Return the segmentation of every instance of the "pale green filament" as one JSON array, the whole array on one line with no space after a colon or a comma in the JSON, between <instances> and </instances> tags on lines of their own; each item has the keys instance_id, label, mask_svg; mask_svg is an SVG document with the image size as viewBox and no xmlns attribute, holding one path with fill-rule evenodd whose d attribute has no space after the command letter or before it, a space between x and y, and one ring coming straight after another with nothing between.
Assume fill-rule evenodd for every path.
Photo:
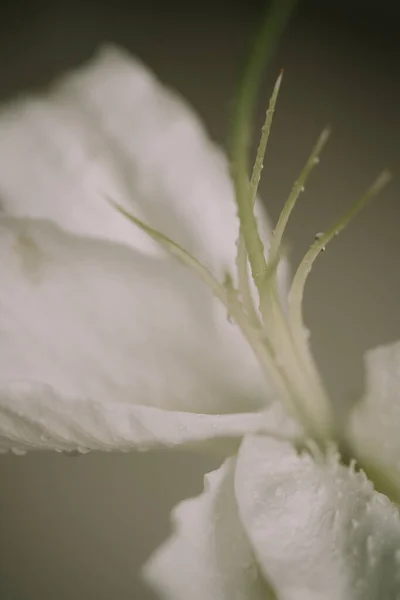
<instances>
[{"instance_id":1,"label":"pale green filament","mask_svg":"<svg viewBox=\"0 0 400 600\"><path fill-rule=\"evenodd\" d=\"M330 135L330 131L327 127L322 132L297 180L294 184L291 192L281 212L276 226L274 230L268 257L268 263L273 269L277 265L283 236L289 218L295 206L300 193L304 191L305 185L312 170L319 161L319 157Z\"/></svg>"},{"instance_id":2,"label":"pale green filament","mask_svg":"<svg viewBox=\"0 0 400 600\"><path fill-rule=\"evenodd\" d=\"M254 207L263 165L277 99L282 81L283 70L276 81L266 114L265 122L262 128L261 137L256 156L249 187L249 199L252 207ZM244 305L247 313L252 322L256 326L260 326L259 319L253 301L249 284L248 259L242 227L241 226L237 246L237 253L236 262L238 274L238 288L242 295Z\"/></svg>"},{"instance_id":3,"label":"pale green filament","mask_svg":"<svg viewBox=\"0 0 400 600\"><path fill-rule=\"evenodd\" d=\"M215 278L206 267L186 250L165 235L152 228L136 217L113 200L108 201L124 216L133 223L166 250L180 262L187 266L197 274L203 282L222 303L228 308L226 292L224 288Z\"/></svg>"},{"instance_id":4,"label":"pale green filament","mask_svg":"<svg viewBox=\"0 0 400 600\"><path fill-rule=\"evenodd\" d=\"M264 283L261 311L269 337L273 340L278 362L283 362L287 376L297 390L298 394L297 402L301 403L297 408L297 412L305 411L309 434L315 437L323 437L332 435L332 419L330 402L311 356L304 357L294 342L294 335L283 314L278 297L277 282L277 270L280 258L283 237L289 218L314 166L318 163L320 154L329 136L329 130L325 129L320 136L298 178L295 183L289 196L283 207L273 234L267 264L268 269Z\"/></svg>"},{"instance_id":5,"label":"pale green filament","mask_svg":"<svg viewBox=\"0 0 400 600\"><path fill-rule=\"evenodd\" d=\"M226 277L224 284L220 283L206 267L186 250L166 236L150 227L114 201L108 201L124 216L158 243L180 262L194 271L226 309L228 314L240 328L244 336L253 350L268 380L273 383L274 387L281 397L286 398L286 403L291 402L292 392L290 388L274 362L268 340L264 339L259 330L252 325L248 318L238 297L238 291L234 288L230 275Z\"/></svg>"},{"instance_id":6,"label":"pale green filament","mask_svg":"<svg viewBox=\"0 0 400 600\"><path fill-rule=\"evenodd\" d=\"M286 387L291 389L291 399L285 403L290 406L292 414L307 424L309 434L315 437L329 436L332 432L332 420L329 400L321 383L316 369L305 369L305 365L298 353L290 330L283 314L278 297L276 276L280 257L283 234L290 215L311 171L319 159L319 155L329 136L329 132L326 128L322 133L298 178L287 201L284 206L273 235L266 269L259 287L260 312L262 316L265 339L269 339L269 351L276 369L284 380ZM282 79L282 73L276 82L270 101L250 182L248 202L254 216L254 203L256 196L275 107ZM253 324L260 325L252 300L248 278L247 259L243 234L239 235L237 261L239 289L242 295L246 312ZM313 409L308 411L308 405Z\"/></svg>"},{"instance_id":7,"label":"pale green filament","mask_svg":"<svg viewBox=\"0 0 400 600\"><path fill-rule=\"evenodd\" d=\"M302 304L305 284L314 262L321 251L325 250L326 245L345 228L356 215L362 210L369 200L381 192L384 187L388 184L392 177L391 173L387 170L384 170L367 190L349 209L326 233L317 235L315 240L301 262L294 276L289 295L289 310L290 320L294 331L298 332L303 329L302 310Z\"/></svg>"},{"instance_id":8,"label":"pale green filament","mask_svg":"<svg viewBox=\"0 0 400 600\"><path fill-rule=\"evenodd\" d=\"M286 391L282 399L291 413L307 428L309 434L320 439L332 433L330 404L316 373L305 378L304 365L297 355L296 348L284 317L278 298L276 279L276 270L279 262L282 237L288 219L298 196L302 190L309 174L316 163L323 146L327 140L329 131L325 130L320 137L296 183L279 219L273 244L273 257L265 265L257 280L253 269L253 280L258 289L261 315L263 320L261 325L253 303L248 277L248 266L243 224L241 220L236 263L238 272L238 283L245 310L251 324L256 327L262 327L269 361ZM250 211L255 221L254 205L277 99L282 79L282 72L275 85L267 111L246 200L246 209ZM313 411L308 410L310 390L313 398ZM258 237L258 231L254 234Z\"/></svg>"},{"instance_id":9,"label":"pale green filament","mask_svg":"<svg viewBox=\"0 0 400 600\"><path fill-rule=\"evenodd\" d=\"M305 284L314 262L317 257L325 248L328 243L343 230L372 197L379 193L391 179L391 174L385 170L376 180L362 197L324 234L317 234L314 242L299 265L292 282L288 298L289 310L289 325L293 338L293 342L297 351L297 355L303 364L306 377L310 380L310 389L314 388L317 395L311 394L305 398L306 403L313 412L323 400L328 401L317 369L310 351L308 341L308 332L303 323L302 307Z\"/></svg>"},{"instance_id":10,"label":"pale green filament","mask_svg":"<svg viewBox=\"0 0 400 600\"><path fill-rule=\"evenodd\" d=\"M254 47L237 100L235 116L232 128L231 171L239 220L239 234L236 261L238 288L237 290L230 275L221 284L206 267L182 247L144 223L117 204L112 203L122 214L140 228L181 262L194 271L224 306L228 314L236 323L254 352L263 370L290 414L301 423L306 433L323 449L333 437L340 441L340 432L336 431L331 406L309 348L302 313L304 287L314 260L332 238L340 232L363 207L369 199L380 191L391 178L386 170L367 191L327 233L319 234L297 269L290 288L288 316L285 314L279 301L277 271L282 253L283 238L288 221L298 198L329 136L329 130L323 131L293 187L281 213L272 236L268 259L265 255L255 213L255 202L276 103L283 74L278 77L269 104L251 177L248 173L248 156L252 114L255 96L264 62L275 46L276 40L290 13L295 0L275 0L272 10ZM258 294L259 312L254 304L248 264Z\"/></svg>"},{"instance_id":11,"label":"pale green filament","mask_svg":"<svg viewBox=\"0 0 400 600\"><path fill-rule=\"evenodd\" d=\"M380 192L390 179L390 172L384 171L368 190L333 227L323 234L319 234L296 271L290 290L288 320L284 315L278 297L276 270L280 257L284 231L300 190L312 169L327 138L326 130L319 139L282 210L275 232L272 258L268 260L268 271L262 283L262 323L253 305L251 296L246 251L239 255L246 259L245 263L237 261L240 289L236 290L229 275L222 285L204 265L183 248L166 236L147 225L116 203L111 202L120 212L181 262L193 270L223 304L228 313L239 327L255 354L263 370L290 414L302 424L307 435L314 439L322 449L335 434L330 404L309 349L302 318L302 302L305 283L315 259L328 242L343 229L374 195ZM259 171L266 144L261 149L254 171ZM255 221L253 199L248 195L248 201ZM245 297L243 286L245 279L249 297ZM246 271L240 271L246 264Z\"/></svg>"},{"instance_id":12,"label":"pale green filament","mask_svg":"<svg viewBox=\"0 0 400 600\"><path fill-rule=\"evenodd\" d=\"M261 136L251 177L249 193L251 205L254 206L263 167L266 150L268 143L271 128L276 105L282 81L283 72L282 70L276 81L273 90L266 113L265 121L261 131Z\"/></svg>"},{"instance_id":13,"label":"pale green filament","mask_svg":"<svg viewBox=\"0 0 400 600\"><path fill-rule=\"evenodd\" d=\"M264 65L270 57L276 46L277 41L289 18L297 0L275 0L268 11L267 18L262 21L262 26L254 44L244 71L243 81L239 87L232 124L230 151L230 160L231 174L235 189L235 196L240 224L240 236L243 236L246 251L249 261L254 282L260 295L264 275L266 271L266 264L263 244L258 229L252 205L249 201L249 178L248 174L249 158L249 149L251 137L251 125L255 102ZM241 255L238 259L240 266L240 277L244 272L244 263L242 250Z\"/></svg>"},{"instance_id":14,"label":"pale green filament","mask_svg":"<svg viewBox=\"0 0 400 600\"><path fill-rule=\"evenodd\" d=\"M254 305L249 279L248 259L243 236L240 232L237 244L236 266L238 277L238 287L243 303L244 308L249 320L254 327L259 328L262 326L261 325L257 311Z\"/></svg>"}]
</instances>

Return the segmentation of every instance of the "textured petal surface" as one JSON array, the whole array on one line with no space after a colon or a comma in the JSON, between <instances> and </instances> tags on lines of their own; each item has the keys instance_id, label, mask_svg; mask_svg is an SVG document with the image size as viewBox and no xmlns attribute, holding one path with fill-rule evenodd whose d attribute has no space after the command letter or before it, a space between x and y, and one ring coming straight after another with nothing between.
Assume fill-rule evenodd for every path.
<instances>
[{"instance_id":1,"label":"textured petal surface","mask_svg":"<svg viewBox=\"0 0 400 600\"><path fill-rule=\"evenodd\" d=\"M315 459L308 453L299 455L289 444L272 440L264 436L250 436L245 438L239 451L235 480L235 490L241 519L261 567L275 589L280 600L391 600L400 597L400 523L397 509L386 497L376 492L363 474L338 464L337 457L333 455L327 459Z\"/></svg>"},{"instance_id":2,"label":"textured petal surface","mask_svg":"<svg viewBox=\"0 0 400 600\"><path fill-rule=\"evenodd\" d=\"M224 319L232 344L228 344L214 323L214 298L189 270L170 259L150 257L127 247L104 241L82 238L64 232L51 223L4 218L0 220L0 352L0 378L3 411L11 411L13 401L25 418L36 423L41 415L40 386L44 385L43 392L44 414L54 405L57 423L68 411L68 404L76 402L75 415L87 413L86 422L89 417L89 401L94 401L93 415L96 422L101 407L106 407L111 415L113 403L123 404L115 414L130 414L127 407L133 404L183 412L216 413L250 412L266 405L266 389L261 371L251 353L237 354L237 347L247 348L244 342L238 342L239 331ZM116 429L116 436L126 447L127 439ZM215 425L215 435L221 435L221 429ZM32 392L27 391L26 384L32 384ZM133 411L132 415L142 415L143 411ZM57 396L63 407L56 407ZM78 424L77 417L71 415L72 421ZM9 397L6 390L11 385Z\"/></svg>"},{"instance_id":3,"label":"textured petal surface","mask_svg":"<svg viewBox=\"0 0 400 600\"><path fill-rule=\"evenodd\" d=\"M390 470L392 478L396 480L400 488L400 342L391 345L380 347L370 351L366 355L366 387L365 396L355 410L351 420L350 438L356 446L359 453L366 459L386 470Z\"/></svg>"},{"instance_id":4,"label":"textured petal surface","mask_svg":"<svg viewBox=\"0 0 400 600\"><path fill-rule=\"evenodd\" d=\"M226 158L208 139L199 120L183 100L160 84L141 63L122 51L106 47L87 65L65 78L46 96L22 101L5 109L0 117L0 199L4 209L14 215L51 219L70 231L126 242L151 252L160 252L159 248L139 231L134 234L126 221L108 205L107 196L118 202L189 250L221 276L228 269L233 271L238 225ZM266 221L264 235L269 237Z\"/></svg>"},{"instance_id":5,"label":"textured petal surface","mask_svg":"<svg viewBox=\"0 0 400 600\"><path fill-rule=\"evenodd\" d=\"M269 410L260 413L216 415L208 415L167 410L115 401L104 403L91 398L78 398L67 396L47 385L30 382L7 382L0 385L0 452L11 451L18 455L30 450L52 450L68 452L111 451L147 450L157 447L173 448L178 446L195 447L206 442L212 449L224 454L233 452L237 447L239 439L248 432L258 432L273 429Z\"/></svg>"},{"instance_id":6,"label":"textured petal surface","mask_svg":"<svg viewBox=\"0 0 400 600\"><path fill-rule=\"evenodd\" d=\"M169 398L168 408L207 412L231 412L262 405L263 398L259 397L263 384L262 375L249 350L248 363L237 362L237 356L217 333L213 318L214 301L208 289L186 268L167 258L153 258L116 244L76 237L63 232L52 224L2 218L0 225L0 275L2 283L0 294L0 358L0 377L10 379L28 379L44 382L71 395L95 397L104 402L114 398L165 407L165 391L174 389L175 400ZM236 327L229 324L225 315L226 328L234 335L240 335ZM248 369L255 377L253 391Z\"/></svg>"},{"instance_id":7,"label":"textured petal surface","mask_svg":"<svg viewBox=\"0 0 400 600\"><path fill-rule=\"evenodd\" d=\"M207 138L200 123L183 101L165 88L136 60L113 47L101 51L88 65L62 79L47 95L19 101L4 109L0 115L0 203L6 214L52 221L68 232L125 244L149 256L166 260L165 253L141 231L126 220L108 202L109 197L183 245L220 276L228 269L233 269L238 226L225 157ZM174 408L187 410L189 402L194 410L219 412L222 406L204 388L201 407L192 399L191 372L197 368L205 381L211 376L230 403L223 411L238 409L237 398L243 396L239 409L247 411L264 402L267 390L257 364L236 328L228 325L225 311L218 303L210 301L194 279L180 274L168 266L160 266L163 275L156 275L155 263L149 263L151 283L143 282L144 274L136 280L134 270L122 278L119 266L106 267L112 271L110 281L105 283L106 272L101 273L103 292L98 281L91 292L86 274L74 289L57 288L53 279L53 301L56 311L47 306L49 327L65 336L64 364L75 363L69 374L60 375L67 394L81 396L82 392L111 394L118 378L119 391L131 385L131 361L135 362L136 378L142 362L147 368L159 369L164 358L163 377L176 388ZM18 343L25 344L26 338L9 333L3 344L6 360L4 371L13 363L11 370L18 377L38 376L37 368L48 341L41 331L42 317L33 311L44 308L37 292L36 307L30 302L30 327L40 339L38 356L20 359ZM80 361L84 346L77 331L90 328L89 338L111 336L114 355L108 354L109 365L103 369L97 382L88 363L99 365L97 349L91 351L91 360ZM25 235L19 235L18 249L23 248L23 269L29 269L32 282L39 254ZM66 294L75 299L79 287L81 298L87 298L85 308L76 308L72 299L68 318L57 307L54 298ZM142 401L160 405L158 378L152 387L147 375ZM150 310L155 318L145 317L140 339L128 337L138 334L137 324L151 288L153 299ZM160 293L169 306L175 301L174 319L154 305ZM100 296L100 317L91 308L94 296ZM51 370L50 382L53 386L54 369L43 360L39 371ZM264 241L268 244L269 227L262 217ZM8 284L8 303L12 303L13 287ZM128 353L141 345L141 352L134 357ZM284 289L285 267L282 263L281 289ZM183 318L178 325L174 320L181 312ZM60 270L56 278L59 283L64 275ZM100 323L103 333L93 333ZM24 295L31 295L31 288L24 288ZM176 368L177 359L182 360L182 367ZM175 351L166 356L166 347ZM128 291L136 298L127 300ZM184 282L191 288L183 292ZM155 278L160 282L155 292ZM138 299L143 290L145 300ZM168 335L173 337L171 348ZM104 341L94 346L103 347Z\"/></svg>"},{"instance_id":8,"label":"textured petal surface","mask_svg":"<svg viewBox=\"0 0 400 600\"><path fill-rule=\"evenodd\" d=\"M235 462L235 458L226 461L220 469L206 475L204 492L199 497L182 502L173 512L174 531L171 537L150 559L144 570L145 579L157 591L160 598L167 600L267 600L271 598L268 588L259 571L239 518L233 489Z\"/></svg>"}]
</instances>

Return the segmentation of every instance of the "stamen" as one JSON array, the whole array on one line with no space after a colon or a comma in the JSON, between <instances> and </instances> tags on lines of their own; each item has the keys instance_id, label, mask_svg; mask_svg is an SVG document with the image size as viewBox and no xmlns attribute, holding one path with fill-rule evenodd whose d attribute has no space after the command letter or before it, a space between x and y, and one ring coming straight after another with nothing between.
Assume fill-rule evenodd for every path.
<instances>
[{"instance_id":1,"label":"stamen","mask_svg":"<svg viewBox=\"0 0 400 600\"><path fill-rule=\"evenodd\" d=\"M276 104L282 81L283 75L283 71L282 69L277 79L270 99L268 108L266 112L266 116L264 124L261 131L261 136L251 177L249 193L252 206L254 206L263 167L266 150L268 143L271 128Z\"/></svg>"},{"instance_id":2,"label":"stamen","mask_svg":"<svg viewBox=\"0 0 400 600\"><path fill-rule=\"evenodd\" d=\"M248 256L252 273L252 277L261 299L262 283L264 279L267 268L264 252L264 246L259 233L257 222L250 200L249 191L249 184L243 175L239 176L236 186L236 199L238 210L238 216L240 223L238 255L237 263L239 268L244 262L244 254ZM242 249L240 239L244 240L245 253ZM242 279L241 284L243 287L243 279L242 275L243 271L241 267L241 275Z\"/></svg>"},{"instance_id":3,"label":"stamen","mask_svg":"<svg viewBox=\"0 0 400 600\"><path fill-rule=\"evenodd\" d=\"M264 66L275 48L277 40L290 16L296 0L274 0L267 12L267 18L262 21L260 32L256 38L243 73L243 80L239 88L232 123L230 151L231 174L235 189L235 196L240 224L240 236L243 236L246 252L249 259L253 279L260 296L261 285L266 269L266 263L263 244L258 231L257 223L249 197L248 163L251 134L251 125L256 96ZM241 265L241 273L244 273L242 252L237 264Z\"/></svg>"},{"instance_id":4,"label":"stamen","mask_svg":"<svg viewBox=\"0 0 400 600\"><path fill-rule=\"evenodd\" d=\"M232 285L232 281L229 277L225 282L225 286L228 296L228 302L229 306L237 324L239 326L258 360L261 367L267 378L267 381L273 385L275 390L288 412L301 423L305 422L301 409L301 404L296 402L296 392L287 376L283 367L276 359L275 349L269 338L265 336L265 332L253 328L246 319L246 317L240 309L241 308L237 292Z\"/></svg>"},{"instance_id":5,"label":"stamen","mask_svg":"<svg viewBox=\"0 0 400 600\"><path fill-rule=\"evenodd\" d=\"M309 388L302 372L301 365L278 298L276 272L280 257L279 252L284 228L297 198L305 183L310 172L317 162L318 155L327 139L329 131L324 131L320 138L298 180L286 206L290 206L279 223L275 257L268 264L263 253L260 271L256 274L250 253L249 259L255 284L259 293L260 310L263 320L262 332L269 351L268 356L273 360L272 370L279 375L279 382L283 382L284 392L281 396L288 410L308 428L310 434L317 436L329 432L331 419L328 400L324 401L323 391L319 388L315 395L320 399L321 406L317 412L317 418L313 419L313 415L307 414L302 396L307 395ZM250 252L264 251L257 227L257 222L254 212L254 205L276 103L282 79L282 72L274 87L263 128L249 187L247 200L237 196L238 210L240 225L237 256L238 283L245 309L251 324L260 327L259 319L252 300L248 277L247 253L250 247ZM248 216L247 226L251 229L246 238L241 207L252 216ZM256 226L253 230L252 220ZM248 246L251 241L254 246ZM314 382L318 379L314 377Z\"/></svg>"},{"instance_id":6,"label":"stamen","mask_svg":"<svg viewBox=\"0 0 400 600\"><path fill-rule=\"evenodd\" d=\"M163 234L152 228L126 210L116 202L109 200L112 205L125 217L142 230L172 255L176 259L195 272L227 310L228 315L233 319L240 328L255 353L269 380L273 380L277 389L282 391L284 387L276 372L276 368L270 348L257 330L253 329L247 318L242 306L238 298L238 294L228 274L222 286L204 265L178 244Z\"/></svg>"},{"instance_id":7,"label":"stamen","mask_svg":"<svg viewBox=\"0 0 400 600\"><path fill-rule=\"evenodd\" d=\"M150 227L114 201L109 199L110 203L126 218L142 230L164 248L176 259L195 272L224 306L228 314L237 324L253 351L267 379L274 387L286 403L291 402L291 396L288 392L286 384L275 364L272 351L269 345L257 329L252 326L248 319L238 298L238 292L234 287L229 275L222 286L209 270L186 250L166 236Z\"/></svg>"},{"instance_id":8,"label":"stamen","mask_svg":"<svg viewBox=\"0 0 400 600\"><path fill-rule=\"evenodd\" d=\"M329 129L325 128L321 133L283 208L274 231L269 252L266 277L263 286L261 310L266 328L278 356L285 356L287 376L295 390L296 407L302 418L303 425L315 439L329 437L332 433L332 412L330 402L308 348L303 346L299 348L290 322L287 322L279 301L277 285L277 270L281 256L283 236L290 216L313 168L318 164L320 154L329 137Z\"/></svg>"},{"instance_id":9,"label":"stamen","mask_svg":"<svg viewBox=\"0 0 400 600\"><path fill-rule=\"evenodd\" d=\"M311 358L301 356L294 341L292 332L283 312L279 299L277 281L277 270L280 259L282 240L286 225L300 193L303 189L309 175L319 159L319 155L329 136L329 130L325 129L320 136L296 182L279 218L271 244L266 270L259 290L260 300L260 311L262 315L264 336L268 339L274 359L275 365L290 392L290 401L285 402L294 412L310 435L317 439L331 436L332 431L332 420L330 403L316 369ZM264 138L260 144L252 179L258 183L259 176L266 145ZM278 79L270 105L275 106L276 99L280 84ZM271 115L268 120L273 120Z\"/></svg>"},{"instance_id":10,"label":"stamen","mask_svg":"<svg viewBox=\"0 0 400 600\"><path fill-rule=\"evenodd\" d=\"M282 81L283 71L281 71L273 90L266 113L265 123L262 128L261 137L256 156L249 187L249 200L252 207L254 207L263 165L277 99ZM237 245L237 251L236 262L238 277L238 286L243 298L245 309L251 320L256 326L260 326L259 319L253 301L249 284L248 259L242 227L240 225L239 237Z\"/></svg>"},{"instance_id":11,"label":"stamen","mask_svg":"<svg viewBox=\"0 0 400 600\"><path fill-rule=\"evenodd\" d=\"M267 266L268 270L263 286L263 296L261 310L270 335L284 345L287 354L291 355L293 353L291 333L287 326L279 301L276 281L277 269L279 263L283 236L286 226L300 193L303 189L312 170L317 163L321 152L329 137L329 129L326 128L320 135L297 180L294 185L290 194L282 210L273 234L270 247Z\"/></svg>"},{"instance_id":12,"label":"stamen","mask_svg":"<svg viewBox=\"0 0 400 600\"><path fill-rule=\"evenodd\" d=\"M211 291L223 304L229 310L226 293L224 288L204 265L178 244L160 232L152 228L139 219L113 200L109 199L110 203L125 217L139 228L166 250L175 258L180 262L194 271Z\"/></svg>"},{"instance_id":13,"label":"stamen","mask_svg":"<svg viewBox=\"0 0 400 600\"><path fill-rule=\"evenodd\" d=\"M292 329L298 343L304 348L304 329L302 311L302 306L305 284L314 262L321 251L325 250L326 245L345 228L373 197L380 193L386 185L390 182L392 175L388 170L384 170L367 190L350 208L328 231L321 235L318 233L315 240L301 262L297 270L293 279L289 294L289 317Z\"/></svg>"},{"instance_id":14,"label":"stamen","mask_svg":"<svg viewBox=\"0 0 400 600\"><path fill-rule=\"evenodd\" d=\"M250 181L248 174L249 147L252 117L256 94L264 63L274 48L278 37L289 16L295 0L273 0L269 18L264 21L260 35L256 40L246 69L243 83L239 89L232 126L231 171L240 226L236 261L238 280L238 290L229 275L222 285L207 268L186 250L163 234L153 229L115 202L110 201L120 213L145 232L179 261L193 270L222 304L240 329L252 349L268 379L291 415L298 419L305 431L323 452L327 442L335 436L340 443L340 436L334 429L331 407L308 345L308 333L303 324L302 305L305 284L315 259L333 237L339 234L372 197L381 191L391 178L389 171L384 171L366 192L333 227L325 233L319 233L297 269L290 288L288 316L284 314L279 300L277 280L277 270L282 254L282 241L289 218L313 168L319 161L319 156L329 136L329 129L323 131L293 187L280 215L272 237L268 261L265 256L254 207L275 107L282 79L282 73L276 81L267 112ZM254 305L249 275L249 264L259 298L259 314Z\"/></svg>"},{"instance_id":15,"label":"stamen","mask_svg":"<svg viewBox=\"0 0 400 600\"><path fill-rule=\"evenodd\" d=\"M326 423L326 408L328 404L328 399L317 368L309 348L308 339L308 331L303 324L302 304L305 284L314 262L319 253L323 251L332 238L338 235L366 204L371 198L380 192L391 179L391 175L388 171L384 171L357 202L325 233L316 235L314 242L300 264L293 279L288 298L289 310L289 326L297 356L304 367L304 376L309 382L309 394L303 397L304 406L308 414L312 415L315 419L319 414L323 417L321 423ZM319 425L316 431L323 432Z\"/></svg>"},{"instance_id":16,"label":"stamen","mask_svg":"<svg viewBox=\"0 0 400 600\"><path fill-rule=\"evenodd\" d=\"M278 264L281 245L283 236L290 216L295 206L300 193L304 190L305 185L312 170L319 162L320 155L324 147L330 136L330 132L329 128L325 128L320 135L298 178L294 184L291 192L281 212L272 237L268 260L269 265L274 267Z\"/></svg>"},{"instance_id":17,"label":"stamen","mask_svg":"<svg viewBox=\"0 0 400 600\"><path fill-rule=\"evenodd\" d=\"M260 319L254 304L250 285L249 276L248 259L243 235L240 231L237 243L236 265L238 280L238 289L241 295L245 311L250 321L254 327L259 328L261 327Z\"/></svg>"}]
</instances>

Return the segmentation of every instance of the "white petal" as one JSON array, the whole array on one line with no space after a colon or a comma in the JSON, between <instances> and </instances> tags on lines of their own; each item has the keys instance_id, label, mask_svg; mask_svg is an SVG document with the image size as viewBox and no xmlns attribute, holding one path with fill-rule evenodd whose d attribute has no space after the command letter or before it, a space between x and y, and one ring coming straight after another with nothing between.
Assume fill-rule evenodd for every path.
<instances>
[{"instance_id":1,"label":"white petal","mask_svg":"<svg viewBox=\"0 0 400 600\"><path fill-rule=\"evenodd\" d=\"M214 298L190 271L167 257L156 258L141 254L130 248L99 240L80 238L62 231L50 223L2 218L0 224L0 374L3 411L12 411L12 402L16 402L26 419L34 422L54 404L55 419L64 418L74 402L76 414L86 414L88 423L90 401L94 401L94 415L104 406L111 415L113 403L137 404L176 411L206 413L230 413L257 410L267 403L267 391L261 371L243 341L239 346L247 351L246 356L237 350L239 331L226 322L226 327L232 329L230 346L214 323ZM238 416L232 429L241 433L247 429ZM215 425L214 437L223 435L220 418ZM15 384L23 382L23 392L15 392ZM139 421L144 411L133 411ZM126 441L117 428L116 438ZM122 406L117 412L124 414L127 408ZM55 406L57 396L63 407ZM210 437L209 431L198 435ZM30 393L25 384L33 385ZM39 404L43 393L43 407Z\"/></svg>"},{"instance_id":2,"label":"white petal","mask_svg":"<svg viewBox=\"0 0 400 600\"><path fill-rule=\"evenodd\" d=\"M280 600L391 600L400 597L400 525L398 511L386 497L376 492L363 474L338 464L337 456L316 460L308 454L298 455L290 445L261 436L250 436L245 438L239 451L235 480L236 497L242 521L262 569L275 589Z\"/></svg>"},{"instance_id":3,"label":"white petal","mask_svg":"<svg viewBox=\"0 0 400 600\"><path fill-rule=\"evenodd\" d=\"M159 598L167 600L267 600L271 597L266 584L260 574L238 516L233 485L234 480L235 458L226 461L220 469L206 475L204 492L199 497L181 502L173 513L174 531L170 539L151 557L144 570L145 580L158 592Z\"/></svg>"},{"instance_id":4,"label":"white petal","mask_svg":"<svg viewBox=\"0 0 400 600\"><path fill-rule=\"evenodd\" d=\"M16 382L0 382L0 452L11 451L19 455L31 450L52 450L68 452L111 451L147 450L157 447L173 448L179 446L194 447L206 442L207 446L226 455L235 450L241 437L250 431L259 432L271 427L269 412L227 415L208 415L160 409L111 399L107 404L92 398L79 398L67 395L47 385L30 381Z\"/></svg>"},{"instance_id":5,"label":"white petal","mask_svg":"<svg viewBox=\"0 0 400 600\"><path fill-rule=\"evenodd\" d=\"M134 231L124 219L108 205L107 196L122 204L151 225L184 246L221 276L227 269L233 272L238 224L226 159L208 138L198 118L182 99L165 88L141 63L122 51L107 47L80 70L65 77L48 96L20 102L4 110L0 120L0 196L2 205L7 212L15 215L50 219L71 231L125 242L158 254L160 249L139 231ZM264 236L268 240L270 230L264 218Z\"/></svg>"},{"instance_id":6,"label":"white petal","mask_svg":"<svg viewBox=\"0 0 400 600\"><path fill-rule=\"evenodd\" d=\"M112 198L123 203L125 199L124 186L100 135L91 125L73 101L53 91L49 96L30 97L11 104L2 110L0 117L0 203L3 210L12 215L51 220L71 232L118 241L130 242L146 249L149 245L148 239L139 231L135 232L126 220L112 207L107 198Z\"/></svg>"},{"instance_id":7,"label":"white petal","mask_svg":"<svg viewBox=\"0 0 400 600\"><path fill-rule=\"evenodd\" d=\"M66 233L49 223L2 219L0 223L0 304L0 374L3 379L28 379L44 382L71 395L95 397L104 402L115 396L123 400L165 407L165 391L175 389L174 399L169 399L168 408L205 412L236 412L262 406L265 399L261 396L265 388L260 370L248 351L248 364L242 366L235 355L218 335L213 318L215 301L206 287L186 268L167 258L153 258L116 244L76 237ZM226 327L239 335L236 328L228 323L225 316ZM244 372L246 366L250 366L250 372Z\"/></svg>"},{"instance_id":8,"label":"white petal","mask_svg":"<svg viewBox=\"0 0 400 600\"><path fill-rule=\"evenodd\" d=\"M366 355L365 363L366 371L366 389L364 397L352 415L350 430L350 438L363 458L369 461L379 468L390 471L390 475L400 488L400 342L387 346L383 346L370 351Z\"/></svg>"},{"instance_id":9,"label":"white petal","mask_svg":"<svg viewBox=\"0 0 400 600\"><path fill-rule=\"evenodd\" d=\"M141 231L134 227L109 204L107 196L117 201L154 227L169 235L210 266L221 279L227 268L233 273L238 225L226 160L209 140L197 118L181 99L166 89L135 59L115 49L107 48L80 70L67 76L46 96L24 100L5 108L0 116L0 203L7 214L49 219L69 231L128 244L153 256L165 256L162 250ZM214 302L211 319L221 341L214 371L219 370L221 361L230 366L232 389L238 379L238 396L244 391L251 405L254 394L264 393L265 384L251 352L236 329L228 324L224 310ZM265 242L268 246L269 229L265 216L258 206ZM284 295L286 264L280 265L280 287Z\"/></svg>"}]
</instances>

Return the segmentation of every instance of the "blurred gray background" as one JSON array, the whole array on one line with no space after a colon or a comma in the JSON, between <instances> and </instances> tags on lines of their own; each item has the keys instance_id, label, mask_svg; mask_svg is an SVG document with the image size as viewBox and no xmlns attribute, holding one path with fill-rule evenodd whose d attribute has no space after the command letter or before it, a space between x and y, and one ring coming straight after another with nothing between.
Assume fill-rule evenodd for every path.
<instances>
[{"instance_id":1,"label":"blurred gray background","mask_svg":"<svg viewBox=\"0 0 400 600\"><path fill-rule=\"evenodd\" d=\"M267 73L259 107L260 119L278 68L285 67L285 76L261 190L271 216L275 219L294 178L323 125L332 124L334 135L290 225L289 236L292 263L299 260L316 232L323 230L360 194L382 167L390 165L398 175L395 181L321 257L310 278L306 296L306 315L316 355L335 402L348 403L362 390L363 371L362 356L366 348L400 338L400 280L399 269L400 247L400 163L399 2L338 1L303 1ZM169 510L180 500L201 491L203 473L217 464L209 458L181 453L156 453L145 455L92 455L75 458L57 455L0 456L0 600L149 600L153 597L138 580L139 567L169 531ZM102 42L112 40L132 50L157 72L161 79L187 97L203 118L213 138L222 145L225 140L238 65L263 3L220 0L181 4L175 1L99 2L14 2L2 6L0 20L0 94L2 99L44 85L60 72L87 59Z\"/></svg>"}]
</instances>

